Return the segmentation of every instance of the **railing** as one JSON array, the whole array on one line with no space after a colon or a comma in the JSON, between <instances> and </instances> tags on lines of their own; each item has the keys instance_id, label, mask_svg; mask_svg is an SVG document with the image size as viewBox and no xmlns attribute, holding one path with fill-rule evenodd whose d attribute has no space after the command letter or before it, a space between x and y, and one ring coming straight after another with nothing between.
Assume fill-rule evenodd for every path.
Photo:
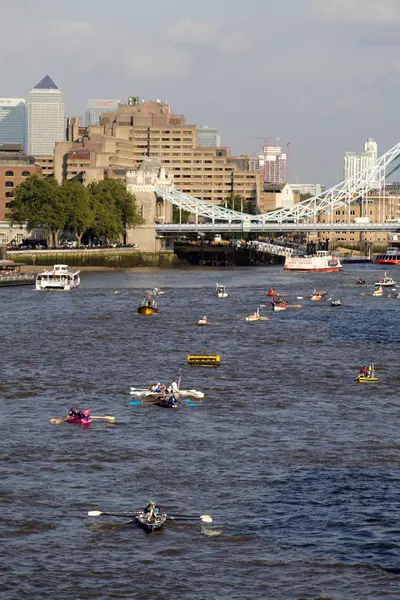
<instances>
[{"instance_id":1,"label":"railing","mask_svg":"<svg viewBox=\"0 0 400 600\"><path fill-rule=\"evenodd\" d=\"M345 232L379 232L381 231L390 232L400 231L400 223L298 223L268 223L250 222L248 223L223 223L157 224L155 226L157 233L184 233L207 232L282 232L292 232L296 231L303 232L322 232L326 231Z\"/></svg>"}]
</instances>

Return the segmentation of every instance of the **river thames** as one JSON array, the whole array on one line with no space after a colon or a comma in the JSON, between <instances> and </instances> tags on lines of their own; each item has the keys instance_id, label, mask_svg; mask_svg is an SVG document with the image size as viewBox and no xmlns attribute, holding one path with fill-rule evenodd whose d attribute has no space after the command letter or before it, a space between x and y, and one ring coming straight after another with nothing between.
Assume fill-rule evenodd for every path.
<instances>
[{"instance_id":1,"label":"river thames","mask_svg":"<svg viewBox=\"0 0 400 600\"><path fill-rule=\"evenodd\" d=\"M385 272L377 265L353 265L336 274L284 273L282 267L215 270L194 269L82 272L80 290L71 293L37 292L30 288L1 288L1 422L3 555L0 568L3 600L97 600L120 599L251 600L372 599L399 600L400 588L400 298L371 296L375 283ZM206 399L170 411L152 405L130 406L129 387L176 379L182 368L182 387L203 390ZM120 519L109 517L88 518L88 510L135 512L152 498L169 514L213 515L212 527L196 521L168 522L161 531L150 535ZM251 323L239 319L267 301L266 291L272 286L301 307L278 313L263 309L271 320ZM95 421L88 427L49 423L51 417L63 417L70 406L91 407L94 415L116 415L116 424ZM186 355L203 351L221 354L221 365L217 370L186 366ZM136 314L138 305L154 285L166 292L158 299L160 314L148 317ZM374 362L379 384L358 385L353 381L362 363ZM231 296L225 300L214 297L215 282L225 283ZM328 291L328 297L317 303L309 299L315 288ZM220 326L200 327L194 324L203 315ZM392 268L386 271L400 283L400 269ZM333 308L327 298L341 299L343 306ZM359 275L368 283L362 287L354 284Z\"/></svg>"}]
</instances>

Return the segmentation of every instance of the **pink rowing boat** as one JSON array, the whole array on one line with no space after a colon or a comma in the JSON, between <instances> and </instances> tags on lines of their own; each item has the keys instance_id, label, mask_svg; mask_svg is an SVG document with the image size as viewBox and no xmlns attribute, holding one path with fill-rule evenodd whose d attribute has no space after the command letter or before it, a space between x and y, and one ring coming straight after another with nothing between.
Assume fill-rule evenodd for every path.
<instances>
[{"instance_id":1,"label":"pink rowing boat","mask_svg":"<svg viewBox=\"0 0 400 600\"><path fill-rule=\"evenodd\" d=\"M84 425L89 425L92 421L92 419L90 415L91 409L86 409L83 411L78 411L74 409L71 409L68 416L67 417L66 421L70 423L80 424L86 426Z\"/></svg>"}]
</instances>

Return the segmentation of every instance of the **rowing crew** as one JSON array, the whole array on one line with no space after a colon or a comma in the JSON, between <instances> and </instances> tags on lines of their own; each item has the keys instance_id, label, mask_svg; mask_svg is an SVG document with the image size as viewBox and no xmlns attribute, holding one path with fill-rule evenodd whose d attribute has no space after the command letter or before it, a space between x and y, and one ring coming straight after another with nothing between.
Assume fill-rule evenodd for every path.
<instances>
[{"instance_id":1,"label":"rowing crew","mask_svg":"<svg viewBox=\"0 0 400 600\"><path fill-rule=\"evenodd\" d=\"M164 394L168 393L169 394L173 393L174 394L178 392L179 391L179 387L175 380L170 385L160 384L160 381L156 384L151 384L148 389L152 392L160 393Z\"/></svg>"}]
</instances>

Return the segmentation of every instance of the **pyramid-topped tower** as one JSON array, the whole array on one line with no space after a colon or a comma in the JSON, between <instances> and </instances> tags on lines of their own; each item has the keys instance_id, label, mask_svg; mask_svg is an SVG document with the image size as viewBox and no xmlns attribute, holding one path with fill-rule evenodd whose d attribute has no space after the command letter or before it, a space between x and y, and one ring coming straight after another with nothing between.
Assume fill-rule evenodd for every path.
<instances>
[{"instance_id":1,"label":"pyramid-topped tower","mask_svg":"<svg viewBox=\"0 0 400 600\"><path fill-rule=\"evenodd\" d=\"M64 141L65 135L63 93L54 82L50 76L47 75L33 87L30 93L28 103L28 149L29 153L35 156L48 156L53 155L56 142Z\"/></svg>"}]
</instances>

